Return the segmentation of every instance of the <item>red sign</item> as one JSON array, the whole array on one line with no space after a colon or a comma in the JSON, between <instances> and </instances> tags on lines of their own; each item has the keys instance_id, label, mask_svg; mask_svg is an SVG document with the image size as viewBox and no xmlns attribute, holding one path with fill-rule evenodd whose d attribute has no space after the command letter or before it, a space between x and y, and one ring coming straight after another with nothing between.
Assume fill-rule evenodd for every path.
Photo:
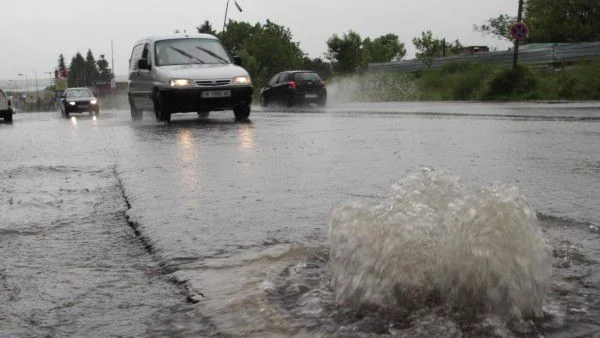
<instances>
[{"instance_id":1,"label":"red sign","mask_svg":"<svg viewBox=\"0 0 600 338\"><path fill-rule=\"evenodd\" d=\"M515 40L519 41L528 36L529 30L526 24L521 22L517 22L511 27L510 31L511 35Z\"/></svg>"}]
</instances>

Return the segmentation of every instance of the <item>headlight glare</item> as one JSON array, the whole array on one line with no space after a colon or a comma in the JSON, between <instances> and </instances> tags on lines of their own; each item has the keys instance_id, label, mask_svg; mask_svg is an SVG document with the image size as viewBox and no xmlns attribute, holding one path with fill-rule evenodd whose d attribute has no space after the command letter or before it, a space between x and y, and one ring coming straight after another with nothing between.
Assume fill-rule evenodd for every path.
<instances>
[{"instance_id":1,"label":"headlight glare","mask_svg":"<svg viewBox=\"0 0 600 338\"><path fill-rule=\"evenodd\" d=\"M171 79L169 82L171 87L180 87L191 86L193 83L191 79Z\"/></svg>"},{"instance_id":2,"label":"headlight glare","mask_svg":"<svg viewBox=\"0 0 600 338\"><path fill-rule=\"evenodd\" d=\"M93 99L89 102L93 105L96 105L98 103L97 99Z\"/></svg>"},{"instance_id":3,"label":"headlight glare","mask_svg":"<svg viewBox=\"0 0 600 338\"><path fill-rule=\"evenodd\" d=\"M247 85L252 84L251 78L248 76L241 76L233 78L232 83L235 85Z\"/></svg>"},{"instance_id":4,"label":"headlight glare","mask_svg":"<svg viewBox=\"0 0 600 338\"><path fill-rule=\"evenodd\" d=\"M70 104L68 105L75 106L76 104L76 103L72 101L68 103Z\"/></svg>"}]
</instances>

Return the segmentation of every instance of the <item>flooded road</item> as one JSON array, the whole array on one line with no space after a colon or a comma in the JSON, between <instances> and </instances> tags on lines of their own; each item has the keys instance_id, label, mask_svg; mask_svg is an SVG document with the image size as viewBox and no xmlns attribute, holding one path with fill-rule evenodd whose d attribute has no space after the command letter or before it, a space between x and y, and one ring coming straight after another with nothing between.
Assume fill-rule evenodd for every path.
<instances>
[{"instance_id":1,"label":"flooded road","mask_svg":"<svg viewBox=\"0 0 600 338\"><path fill-rule=\"evenodd\" d=\"M323 110L254 111L249 122L236 124L231 113L213 113L205 120L190 114L174 115L171 124L158 123L147 113L141 123L132 123L127 111L104 111L97 120L84 115L65 120L56 113L16 114L12 125L2 124L0 223L0 315L2 336L262 336L417 337L488 337L535 336L572 337L600 335L600 211L600 104L522 104L410 103L338 105ZM526 314L531 304L539 313L515 319L510 310L519 299ZM473 297L447 297L456 285L464 286ZM484 228L508 230L491 236L471 235ZM487 301L500 288L507 296L505 303ZM458 223L447 220L471 217L458 214L463 209L477 217ZM518 268L492 264L518 258ZM450 224L475 224L485 219L476 230ZM346 294L361 300L358 306L344 300ZM385 302L377 297L391 284ZM471 286L481 273L484 282ZM469 261L475 251L483 259ZM443 282L435 276L456 276ZM354 208L352 213L340 213L345 207ZM376 272L360 267L377 267Z\"/></svg>"}]
</instances>

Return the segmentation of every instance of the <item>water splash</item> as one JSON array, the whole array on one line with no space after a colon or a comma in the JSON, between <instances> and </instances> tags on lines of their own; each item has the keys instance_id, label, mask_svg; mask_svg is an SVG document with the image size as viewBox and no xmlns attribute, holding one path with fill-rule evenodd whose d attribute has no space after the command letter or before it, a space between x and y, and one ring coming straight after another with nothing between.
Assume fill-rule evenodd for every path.
<instances>
[{"instance_id":1,"label":"water splash","mask_svg":"<svg viewBox=\"0 0 600 338\"><path fill-rule=\"evenodd\" d=\"M412 101L418 99L418 89L412 75L407 73L391 73L384 72L380 73L369 73L346 76L335 78L332 82L328 84L328 96L330 102L344 103L347 102L371 102L394 101Z\"/></svg>"},{"instance_id":2,"label":"water splash","mask_svg":"<svg viewBox=\"0 0 600 338\"><path fill-rule=\"evenodd\" d=\"M338 302L359 309L366 306L393 308L401 306L416 306L428 301L443 301L458 307L478 310L482 308L495 314L519 318L540 315L551 277L551 251L538 225L535 212L516 186L496 185L468 193L461 184L459 178L447 171L425 168L412 173L392 186L392 191L388 200L377 204L350 203L333 209L330 219L330 260L333 284Z\"/></svg>"}]
</instances>

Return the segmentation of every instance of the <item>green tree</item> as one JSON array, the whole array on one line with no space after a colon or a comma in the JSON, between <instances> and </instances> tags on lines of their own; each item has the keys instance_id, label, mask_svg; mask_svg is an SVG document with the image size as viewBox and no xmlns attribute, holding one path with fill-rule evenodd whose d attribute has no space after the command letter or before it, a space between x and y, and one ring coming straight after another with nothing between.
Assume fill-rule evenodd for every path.
<instances>
[{"instance_id":1,"label":"green tree","mask_svg":"<svg viewBox=\"0 0 600 338\"><path fill-rule=\"evenodd\" d=\"M104 82L109 81L113 78L112 70L108 67L109 65L108 61L106 59L104 54L101 54L99 59L96 62L99 75L99 79Z\"/></svg>"},{"instance_id":2,"label":"green tree","mask_svg":"<svg viewBox=\"0 0 600 338\"><path fill-rule=\"evenodd\" d=\"M336 73L345 74L353 72L361 68L365 61L362 48L363 41L358 33L351 30L347 33L344 33L341 38L336 34L329 38L327 42L328 49L325 57L330 61Z\"/></svg>"},{"instance_id":3,"label":"green tree","mask_svg":"<svg viewBox=\"0 0 600 338\"><path fill-rule=\"evenodd\" d=\"M294 42L291 31L285 27L268 20L264 24L258 23L253 25L246 22L238 22L229 20L225 31L218 34L218 36L227 50L233 55L237 55L242 58L244 67L251 75L255 83L262 84L263 81L278 72L287 69L297 68L301 66L304 57L304 53L300 48L298 42Z\"/></svg>"},{"instance_id":4,"label":"green tree","mask_svg":"<svg viewBox=\"0 0 600 338\"><path fill-rule=\"evenodd\" d=\"M86 56L85 63L85 67L84 82L86 86L93 86L96 82L98 80L99 74L96 63L96 61L91 50L92 49L88 49Z\"/></svg>"},{"instance_id":5,"label":"green tree","mask_svg":"<svg viewBox=\"0 0 600 338\"><path fill-rule=\"evenodd\" d=\"M501 14L497 17L491 18L485 23L481 25L473 25L474 30L485 34L494 36L501 39L513 40L510 31L513 24L517 22L517 18L513 16L509 16L508 14Z\"/></svg>"},{"instance_id":6,"label":"green tree","mask_svg":"<svg viewBox=\"0 0 600 338\"><path fill-rule=\"evenodd\" d=\"M225 31L217 35L223 44L228 50L232 55L238 55L247 43L248 39L262 29L262 26L258 23L254 25L254 26L247 22L238 22L231 20L229 20Z\"/></svg>"},{"instance_id":7,"label":"green tree","mask_svg":"<svg viewBox=\"0 0 600 338\"><path fill-rule=\"evenodd\" d=\"M66 69L66 65L64 57L65 56L61 53L59 56L58 60L58 64L57 68L59 71L63 69Z\"/></svg>"},{"instance_id":8,"label":"green tree","mask_svg":"<svg viewBox=\"0 0 600 338\"><path fill-rule=\"evenodd\" d=\"M85 78L86 68L86 64L85 60L81 54L81 53L77 52L75 56L72 59L69 66L68 79L68 83L70 87L81 87L86 85Z\"/></svg>"},{"instance_id":9,"label":"green tree","mask_svg":"<svg viewBox=\"0 0 600 338\"><path fill-rule=\"evenodd\" d=\"M368 38L363 41L363 49L366 54L367 62L379 62L400 61L406 54L405 44L400 42L398 36L390 33L376 38L372 41Z\"/></svg>"},{"instance_id":10,"label":"green tree","mask_svg":"<svg viewBox=\"0 0 600 338\"><path fill-rule=\"evenodd\" d=\"M525 5L525 21L528 25L530 29L530 41L540 43L548 43L600 41L600 1L596 0L528 0Z\"/></svg>"},{"instance_id":11,"label":"green tree","mask_svg":"<svg viewBox=\"0 0 600 338\"><path fill-rule=\"evenodd\" d=\"M458 39L448 44L445 39L434 37L432 32L428 30L427 32L422 32L420 37L416 37L412 40L414 45L417 50L416 57L430 67L436 57L440 57L458 54L463 47Z\"/></svg>"},{"instance_id":12,"label":"green tree","mask_svg":"<svg viewBox=\"0 0 600 338\"><path fill-rule=\"evenodd\" d=\"M254 74L260 78L265 79L273 74L283 70L294 68L300 65L304 56L303 52L300 48L298 42L292 41L292 35L290 30L267 19L266 24L256 26L253 34L244 43L243 48L246 52L258 61L256 69L253 69Z\"/></svg>"},{"instance_id":13,"label":"green tree","mask_svg":"<svg viewBox=\"0 0 600 338\"><path fill-rule=\"evenodd\" d=\"M213 28L211 24L208 20L204 20L206 21L200 26L197 26L196 28L198 32L198 33L205 34L217 35L217 33Z\"/></svg>"}]
</instances>

